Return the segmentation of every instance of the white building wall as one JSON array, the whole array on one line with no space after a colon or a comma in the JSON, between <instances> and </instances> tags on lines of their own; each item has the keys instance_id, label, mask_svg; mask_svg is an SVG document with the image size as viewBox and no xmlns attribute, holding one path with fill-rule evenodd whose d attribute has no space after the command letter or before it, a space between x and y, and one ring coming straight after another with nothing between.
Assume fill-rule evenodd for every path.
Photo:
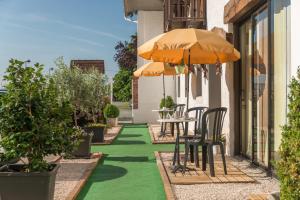
<instances>
[{"instance_id":1,"label":"white building wall","mask_svg":"<svg viewBox=\"0 0 300 200\"><path fill-rule=\"evenodd\" d=\"M133 119L134 123L155 123L158 118L158 114L151 111L154 109L158 109L159 107L160 101L163 97L163 87L162 76L160 77L140 77L138 81L138 109L133 109ZM138 42L138 46L142 45L143 43L160 34L163 33L163 11L138 11L138 21L137 30ZM175 96L175 80L171 77L165 77L166 92L166 96L168 95L173 97L174 100ZM137 64L138 68L148 62L142 58L138 57Z\"/></svg>"},{"instance_id":2,"label":"white building wall","mask_svg":"<svg viewBox=\"0 0 300 200\"><path fill-rule=\"evenodd\" d=\"M296 75L298 66L300 66L300 58L299 60L300 52L300 39L299 35L300 31L300 25L299 21L300 17L300 1L298 0L291 0L290 15L291 15L290 20L290 30L291 38L290 42L291 48L291 68L290 70L291 76L295 76Z\"/></svg>"},{"instance_id":3,"label":"white building wall","mask_svg":"<svg viewBox=\"0 0 300 200\"><path fill-rule=\"evenodd\" d=\"M229 155L233 155L234 145L234 94L233 83L234 79L233 74L233 63L222 64L222 69L223 71L221 77L221 94L214 94L211 98L220 98L221 106L223 107L227 107L228 109L225 119L223 127L223 132L226 136L226 153ZM216 0L212 1L207 1L207 11L208 31L215 27L223 28L227 32L229 32L227 24L224 24L224 7L228 2L228 0ZM214 69L210 72L214 73Z\"/></svg>"}]
</instances>

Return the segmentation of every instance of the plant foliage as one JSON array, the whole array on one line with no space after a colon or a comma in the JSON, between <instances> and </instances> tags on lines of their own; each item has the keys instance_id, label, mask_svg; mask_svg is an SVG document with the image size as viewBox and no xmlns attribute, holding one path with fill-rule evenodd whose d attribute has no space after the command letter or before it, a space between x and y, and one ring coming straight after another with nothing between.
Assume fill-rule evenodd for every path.
<instances>
[{"instance_id":1,"label":"plant foliage","mask_svg":"<svg viewBox=\"0 0 300 200\"><path fill-rule=\"evenodd\" d=\"M281 199L296 200L300 199L300 67L297 73L297 79L295 78L292 79L290 85L289 103L288 108L289 108L288 119L288 123L283 128L281 145L279 150L280 160L276 164L276 168L280 181L281 192L280 193Z\"/></svg>"},{"instance_id":2,"label":"plant foliage","mask_svg":"<svg viewBox=\"0 0 300 200\"><path fill-rule=\"evenodd\" d=\"M113 90L114 100L124 102L130 101L132 97L131 93L132 81L132 75L133 71L135 71L137 67L137 34L133 35L132 34L130 41L121 42L120 40L115 47L116 52L114 56L114 60L118 63L119 67L119 71L118 72L114 77Z\"/></svg>"},{"instance_id":3,"label":"plant foliage","mask_svg":"<svg viewBox=\"0 0 300 200\"><path fill-rule=\"evenodd\" d=\"M161 108L165 107L168 108L173 108L175 104L173 98L171 96L167 96L165 100L164 97L162 100L161 98L160 107Z\"/></svg>"},{"instance_id":4,"label":"plant foliage","mask_svg":"<svg viewBox=\"0 0 300 200\"><path fill-rule=\"evenodd\" d=\"M127 41L123 42L119 41L115 47L116 52L114 56L114 59L118 64L120 68L133 72L135 69L136 71L137 63L137 34L133 35L132 35L130 40L129 42Z\"/></svg>"},{"instance_id":5,"label":"plant foliage","mask_svg":"<svg viewBox=\"0 0 300 200\"><path fill-rule=\"evenodd\" d=\"M68 67L64 62L62 56L56 60L57 70L54 72L53 77L55 81L57 87L62 101L70 101L73 107L73 116L76 127L78 124L78 120L83 116L85 117L87 122L91 118L92 123L97 123L108 98L109 92L108 80L106 76L93 69L87 71L83 71L76 66Z\"/></svg>"},{"instance_id":6,"label":"plant foliage","mask_svg":"<svg viewBox=\"0 0 300 200\"><path fill-rule=\"evenodd\" d=\"M10 158L17 158L24 157L28 158L28 164L25 169L29 172L44 171L50 170L50 166L43 158L48 155L59 155L65 153L71 153L76 145L76 139L79 134L79 130L72 128L72 107L68 101L59 101L56 88L52 79L49 79L42 74L43 66L37 63L32 67L25 67L24 62L12 59L4 77L7 82L6 88L8 92L1 98L0 117L0 129L1 139L0 144L4 151L6 156Z\"/></svg>"},{"instance_id":7,"label":"plant foliage","mask_svg":"<svg viewBox=\"0 0 300 200\"><path fill-rule=\"evenodd\" d=\"M131 99L132 95L131 91L132 85L132 72L129 71L124 69L120 69L118 73L114 76L113 81L114 81L113 86L113 92L114 98L116 101L127 102Z\"/></svg>"},{"instance_id":8,"label":"plant foliage","mask_svg":"<svg viewBox=\"0 0 300 200\"><path fill-rule=\"evenodd\" d=\"M118 117L120 112L118 107L114 106L116 105L109 104L107 105L106 106L104 110L104 116L107 118L116 118Z\"/></svg>"}]
</instances>

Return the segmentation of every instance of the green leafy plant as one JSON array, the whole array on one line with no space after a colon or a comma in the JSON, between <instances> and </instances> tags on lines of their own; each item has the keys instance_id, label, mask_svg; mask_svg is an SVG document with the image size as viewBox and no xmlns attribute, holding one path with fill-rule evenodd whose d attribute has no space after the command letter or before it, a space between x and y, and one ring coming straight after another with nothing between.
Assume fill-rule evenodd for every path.
<instances>
[{"instance_id":1,"label":"green leafy plant","mask_svg":"<svg viewBox=\"0 0 300 200\"><path fill-rule=\"evenodd\" d=\"M168 96L164 99L165 98L161 99L160 106L160 108L166 107L167 108L173 108L175 104L174 101L171 96Z\"/></svg>"},{"instance_id":2,"label":"green leafy plant","mask_svg":"<svg viewBox=\"0 0 300 200\"><path fill-rule=\"evenodd\" d=\"M125 102L130 100L132 96L131 92L132 90L132 72L128 70L121 68L120 69L114 77L113 80L114 80L113 85L113 91L114 99L117 101Z\"/></svg>"},{"instance_id":3,"label":"green leafy plant","mask_svg":"<svg viewBox=\"0 0 300 200\"><path fill-rule=\"evenodd\" d=\"M289 108L288 119L288 123L283 128L281 144L279 152L280 159L276 162L275 166L280 180L280 189L281 187L280 195L281 199L297 200L300 199L300 67L297 73L297 78L292 78L290 85L289 103L288 108Z\"/></svg>"},{"instance_id":4,"label":"green leafy plant","mask_svg":"<svg viewBox=\"0 0 300 200\"><path fill-rule=\"evenodd\" d=\"M0 145L4 150L6 158L17 158L24 157L28 158L28 164L25 169L27 172L46 171L50 170L50 165L43 158L48 155L60 155L64 153L71 153L77 144L77 140L80 131L72 126L72 109L71 104L67 101L59 101L58 97L58 93L52 79L48 79L42 74L43 66L37 63L32 67L25 67L24 62L12 59L4 77L7 82L6 88L8 92L1 98L0 109L0 132L1 138Z\"/></svg>"},{"instance_id":5,"label":"green leafy plant","mask_svg":"<svg viewBox=\"0 0 300 200\"><path fill-rule=\"evenodd\" d=\"M104 112L105 119L106 118L116 118L118 117L120 112L119 109L119 108L114 105L110 104L109 104L105 107Z\"/></svg>"}]
</instances>

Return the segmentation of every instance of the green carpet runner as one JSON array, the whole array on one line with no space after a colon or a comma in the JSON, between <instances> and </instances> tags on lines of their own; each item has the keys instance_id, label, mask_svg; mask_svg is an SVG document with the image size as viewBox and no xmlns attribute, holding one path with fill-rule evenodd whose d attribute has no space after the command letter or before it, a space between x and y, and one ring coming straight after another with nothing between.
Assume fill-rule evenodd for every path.
<instances>
[{"instance_id":1,"label":"green carpet runner","mask_svg":"<svg viewBox=\"0 0 300 200\"><path fill-rule=\"evenodd\" d=\"M150 139L147 126L145 125L125 125L121 133L112 145L98 146L93 146L92 150L95 152L104 152L104 157L98 165L77 198L79 200L149 200L165 200L165 194L163 184L155 161L154 151L172 151L175 145L152 145Z\"/></svg>"}]
</instances>

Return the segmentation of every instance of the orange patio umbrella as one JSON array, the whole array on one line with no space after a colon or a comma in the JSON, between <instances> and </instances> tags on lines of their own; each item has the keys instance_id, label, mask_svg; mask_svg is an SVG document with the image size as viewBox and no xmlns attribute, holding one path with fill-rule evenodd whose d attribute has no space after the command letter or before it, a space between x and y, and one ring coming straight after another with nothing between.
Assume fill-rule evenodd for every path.
<instances>
[{"instance_id":1,"label":"orange patio umbrella","mask_svg":"<svg viewBox=\"0 0 300 200\"><path fill-rule=\"evenodd\" d=\"M165 100L165 80L164 76L172 76L177 75L176 71L174 67L170 67L168 64L160 62L149 62L141 67L135 71L133 75L136 77L147 76L158 76L163 75L163 96ZM188 68L186 67L185 66L184 73L188 73Z\"/></svg>"},{"instance_id":2,"label":"orange patio umbrella","mask_svg":"<svg viewBox=\"0 0 300 200\"><path fill-rule=\"evenodd\" d=\"M191 64L216 64L234 61L238 60L240 57L240 53L227 41L216 33L210 31L199 29L190 28L186 29L176 29L166 33L159 35L145 43L138 48L138 55L148 60L152 60L156 62L161 62L177 64L187 64L190 69ZM188 110L189 93L189 89L190 88L186 87L187 95L187 108ZM188 86L189 84L189 78L188 80Z\"/></svg>"}]
</instances>

